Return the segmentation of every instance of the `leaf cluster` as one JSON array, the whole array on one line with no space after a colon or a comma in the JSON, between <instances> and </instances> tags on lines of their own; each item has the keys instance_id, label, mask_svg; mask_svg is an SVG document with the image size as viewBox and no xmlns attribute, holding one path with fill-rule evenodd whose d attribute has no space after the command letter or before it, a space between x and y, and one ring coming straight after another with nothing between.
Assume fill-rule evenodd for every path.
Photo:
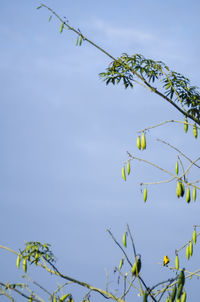
<instances>
[{"instance_id":1,"label":"leaf cluster","mask_svg":"<svg viewBox=\"0 0 200 302\"><path fill-rule=\"evenodd\" d=\"M20 252L20 256L24 259L26 259L30 262L33 263L38 263L41 257L49 263L51 263L55 262L55 258L50 248L52 246L48 243L42 244L39 242L34 242L30 241L32 242L27 242L24 250Z\"/></svg>"},{"instance_id":2,"label":"leaf cluster","mask_svg":"<svg viewBox=\"0 0 200 302\"><path fill-rule=\"evenodd\" d=\"M154 82L159 81L159 85L156 85L160 88L161 85L162 94L174 102L179 102L184 109L187 116L187 113L196 118L200 121L200 93L198 87L190 85L190 80L184 76L177 72L170 70L168 66L164 63L160 61L155 61L151 59L146 59L143 55L137 54L132 55L134 56L129 56L126 54L122 54L122 56L110 63L110 64L106 70L106 72L101 72L99 76L105 81L107 86L110 82L114 85L119 83L122 80L125 88L131 87L132 89L134 86L134 82L138 83L138 80L142 81L142 85L144 85L148 88L150 88L153 92L159 88L151 86Z\"/></svg>"}]
</instances>

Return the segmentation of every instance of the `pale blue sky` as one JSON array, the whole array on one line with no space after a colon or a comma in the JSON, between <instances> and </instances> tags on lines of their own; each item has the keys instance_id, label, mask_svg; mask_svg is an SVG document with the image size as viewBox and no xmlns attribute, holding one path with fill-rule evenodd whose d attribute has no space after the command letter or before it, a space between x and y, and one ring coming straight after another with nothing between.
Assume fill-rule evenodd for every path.
<instances>
[{"instance_id":1,"label":"pale blue sky","mask_svg":"<svg viewBox=\"0 0 200 302\"><path fill-rule=\"evenodd\" d=\"M59 22L54 18L48 23L49 13L44 9L36 10L39 1L10 1L2 0L0 14L1 71L0 76L1 97L0 104L0 136L2 148L0 152L1 244L14 249L23 248L25 241L35 240L50 243L58 259L57 264L67 274L75 278L89 282L98 287L105 287L105 267L110 273L110 281L114 280L112 269L119 264L122 255L105 231L109 227L120 240L128 222L133 230L137 250L142 256L144 280L151 285L160 280L171 276L170 272L162 268L158 264L166 253L173 259L175 250L191 237L193 224L199 224L199 197L197 203L188 206L185 201L176 199L175 192L176 183L149 188L149 201L144 205L139 185L140 181L155 181L166 177L153 169L145 167L139 163L133 163L133 172L125 184L121 178L121 169L123 162L127 159L126 151L156 162L164 167L173 169L177 158L176 153L156 142L156 138L166 139L193 158L198 157L199 143L190 135L185 135L182 126L168 125L154 130L147 135L148 150L141 154L136 147L137 131L164 120L173 119L184 119L174 109L157 97L137 86L132 90L126 90L122 87L107 87L98 77L111 60L86 43L81 47L75 47L76 36L68 30L59 35ZM199 19L200 5L198 1L125 1L50 1L44 2L69 20L70 24L80 28L85 35L117 57L124 52L129 54L140 53L147 57L163 61L173 69L189 77L194 85L199 85L199 32L200 28ZM2 281L15 280L20 275L15 266L15 258L0 250L1 271L0 276ZM81 299L82 290L73 289L75 300ZM52 286L53 282L42 278L42 284ZM94 295L91 301L100 301L101 297ZM195 291L190 293L191 301L195 299ZM111 288L115 288L111 281Z\"/></svg>"}]
</instances>

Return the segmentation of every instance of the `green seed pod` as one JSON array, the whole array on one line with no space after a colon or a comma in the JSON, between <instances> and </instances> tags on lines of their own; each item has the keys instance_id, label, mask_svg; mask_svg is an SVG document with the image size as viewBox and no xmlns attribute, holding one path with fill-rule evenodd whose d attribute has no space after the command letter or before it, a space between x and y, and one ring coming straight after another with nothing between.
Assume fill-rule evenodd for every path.
<instances>
[{"instance_id":1,"label":"green seed pod","mask_svg":"<svg viewBox=\"0 0 200 302\"><path fill-rule=\"evenodd\" d=\"M126 231L123 235L123 243L124 247L127 247L127 238Z\"/></svg>"},{"instance_id":2,"label":"green seed pod","mask_svg":"<svg viewBox=\"0 0 200 302\"><path fill-rule=\"evenodd\" d=\"M21 258L20 253L17 258L16 263L17 268L21 267L20 266Z\"/></svg>"},{"instance_id":3,"label":"green seed pod","mask_svg":"<svg viewBox=\"0 0 200 302\"><path fill-rule=\"evenodd\" d=\"M196 201L196 189L197 188L193 187L192 198L193 196L193 201Z\"/></svg>"},{"instance_id":4,"label":"green seed pod","mask_svg":"<svg viewBox=\"0 0 200 302\"><path fill-rule=\"evenodd\" d=\"M196 231L196 227L193 232L193 236L192 237L194 244L196 244L196 240L197 236Z\"/></svg>"},{"instance_id":5,"label":"green seed pod","mask_svg":"<svg viewBox=\"0 0 200 302\"><path fill-rule=\"evenodd\" d=\"M60 29L60 33L64 32L63 31L64 25L64 21L61 25Z\"/></svg>"},{"instance_id":6,"label":"green seed pod","mask_svg":"<svg viewBox=\"0 0 200 302\"><path fill-rule=\"evenodd\" d=\"M141 149L144 150L146 149L146 142L145 133L143 132L141 139Z\"/></svg>"},{"instance_id":7,"label":"green seed pod","mask_svg":"<svg viewBox=\"0 0 200 302\"><path fill-rule=\"evenodd\" d=\"M186 250L186 257L188 261L190 257L190 249L189 245L187 245Z\"/></svg>"},{"instance_id":8,"label":"green seed pod","mask_svg":"<svg viewBox=\"0 0 200 302\"><path fill-rule=\"evenodd\" d=\"M171 297L170 302L174 302L176 296L177 288L175 284L172 290L171 296L170 299Z\"/></svg>"},{"instance_id":9,"label":"green seed pod","mask_svg":"<svg viewBox=\"0 0 200 302\"><path fill-rule=\"evenodd\" d=\"M183 287L185 282L185 277L184 270L181 270L179 274L178 281L178 288L181 284Z\"/></svg>"},{"instance_id":10,"label":"green seed pod","mask_svg":"<svg viewBox=\"0 0 200 302\"><path fill-rule=\"evenodd\" d=\"M122 267L124 262L124 259L122 258L119 265L119 269L120 271Z\"/></svg>"},{"instance_id":11,"label":"green seed pod","mask_svg":"<svg viewBox=\"0 0 200 302\"><path fill-rule=\"evenodd\" d=\"M145 291L143 297L143 302L147 302L147 299L148 295L147 291Z\"/></svg>"},{"instance_id":12,"label":"green seed pod","mask_svg":"<svg viewBox=\"0 0 200 302\"><path fill-rule=\"evenodd\" d=\"M147 188L145 188L143 193L143 197L145 203L147 199Z\"/></svg>"},{"instance_id":13,"label":"green seed pod","mask_svg":"<svg viewBox=\"0 0 200 302\"><path fill-rule=\"evenodd\" d=\"M186 300L186 292L184 291L181 298L181 302L185 302Z\"/></svg>"},{"instance_id":14,"label":"green seed pod","mask_svg":"<svg viewBox=\"0 0 200 302\"><path fill-rule=\"evenodd\" d=\"M194 255L193 254L193 244L191 240L189 247L190 256Z\"/></svg>"},{"instance_id":15,"label":"green seed pod","mask_svg":"<svg viewBox=\"0 0 200 302\"><path fill-rule=\"evenodd\" d=\"M177 271L179 268L179 260L178 253L175 258L175 267Z\"/></svg>"},{"instance_id":16,"label":"green seed pod","mask_svg":"<svg viewBox=\"0 0 200 302\"><path fill-rule=\"evenodd\" d=\"M82 44L82 36L80 36L79 41L79 46L83 45Z\"/></svg>"},{"instance_id":17,"label":"green seed pod","mask_svg":"<svg viewBox=\"0 0 200 302\"><path fill-rule=\"evenodd\" d=\"M193 126L193 134L196 139L198 135L198 132L196 124L196 122Z\"/></svg>"},{"instance_id":18,"label":"green seed pod","mask_svg":"<svg viewBox=\"0 0 200 302\"><path fill-rule=\"evenodd\" d=\"M26 274L27 271L27 258L24 258L23 261L23 269Z\"/></svg>"},{"instance_id":19,"label":"green seed pod","mask_svg":"<svg viewBox=\"0 0 200 302\"><path fill-rule=\"evenodd\" d=\"M175 170L177 176L178 175L179 169L178 161L177 161L175 166Z\"/></svg>"},{"instance_id":20,"label":"green seed pod","mask_svg":"<svg viewBox=\"0 0 200 302\"><path fill-rule=\"evenodd\" d=\"M141 149L141 139L139 135L137 138L137 146L140 151Z\"/></svg>"},{"instance_id":21,"label":"green seed pod","mask_svg":"<svg viewBox=\"0 0 200 302\"><path fill-rule=\"evenodd\" d=\"M130 161L128 161L127 164L127 173L129 176L130 172Z\"/></svg>"},{"instance_id":22,"label":"green seed pod","mask_svg":"<svg viewBox=\"0 0 200 302\"><path fill-rule=\"evenodd\" d=\"M132 269L131 273L132 271L132 276L135 275L139 275L139 273L141 269L141 261L140 257L136 256L136 260L134 264L133 265Z\"/></svg>"},{"instance_id":23,"label":"green seed pod","mask_svg":"<svg viewBox=\"0 0 200 302\"><path fill-rule=\"evenodd\" d=\"M188 122L187 118L185 118L184 127L185 133L187 133L188 129Z\"/></svg>"},{"instance_id":24,"label":"green seed pod","mask_svg":"<svg viewBox=\"0 0 200 302\"><path fill-rule=\"evenodd\" d=\"M177 300L181 298L183 287L183 286L181 283L178 287L177 296Z\"/></svg>"},{"instance_id":25,"label":"green seed pod","mask_svg":"<svg viewBox=\"0 0 200 302\"><path fill-rule=\"evenodd\" d=\"M182 186L180 182L181 181L177 181L176 194L178 198L181 196L182 192Z\"/></svg>"},{"instance_id":26,"label":"green seed pod","mask_svg":"<svg viewBox=\"0 0 200 302\"><path fill-rule=\"evenodd\" d=\"M32 297L33 299L32 294L29 298L28 302L32 302L33 300L32 301Z\"/></svg>"},{"instance_id":27,"label":"green seed pod","mask_svg":"<svg viewBox=\"0 0 200 302\"><path fill-rule=\"evenodd\" d=\"M181 197L183 197L185 192L185 188L183 183L181 181Z\"/></svg>"},{"instance_id":28,"label":"green seed pod","mask_svg":"<svg viewBox=\"0 0 200 302\"><path fill-rule=\"evenodd\" d=\"M190 189L188 186L186 193L186 202L189 203L190 203L191 200L190 195Z\"/></svg>"},{"instance_id":29,"label":"green seed pod","mask_svg":"<svg viewBox=\"0 0 200 302\"><path fill-rule=\"evenodd\" d=\"M57 299L55 295L53 301L53 302L57 302Z\"/></svg>"},{"instance_id":30,"label":"green seed pod","mask_svg":"<svg viewBox=\"0 0 200 302\"><path fill-rule=\"evenodd\" d=\"M123 165L122 172L122 177L124 180L125 181L126 181L126 177L125 168Z\"/></svg>"}]
</instances>

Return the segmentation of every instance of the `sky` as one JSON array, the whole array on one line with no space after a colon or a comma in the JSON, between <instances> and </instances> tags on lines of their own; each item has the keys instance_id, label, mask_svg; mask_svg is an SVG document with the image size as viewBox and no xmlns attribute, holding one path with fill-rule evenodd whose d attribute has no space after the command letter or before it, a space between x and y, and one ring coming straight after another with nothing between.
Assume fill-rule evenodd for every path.
<instances>
[{"instance_id":1,"label":"sky","mask_svg":"<svg viewBox=\"0 0 200 302\"><path fill-rule=\"evenodd\" d=\"M49 242L57 259L57 266L66 274L104 289L108 272L110 290L116 290L116 277L113 273L114 267L119 265L122 254L106 231L109 227L120 243L128 222L133 234L137 250L142 256L142 276L150 286L172 276L172 272L159 265L166 253L169 257L173 266L175 250L191 239L194 224L199 224L199 195L196 203L186 204L185 200L178 200L175 193L176 183L161 185L153 185L148 188L148 199L145 205L140 190L140 182L152 182L167 179L167 176L152 168L134 160L131 166L131 174L125 183L120 175L123 164L127 159L127 149L131 154L154 162L173 171L177 158L177 153L157 141L157 137L168 141L193 159L198 158L199 140L194 139L191 128L186 135L182 125L172 123L153 129L147 133L147 150L141 152L136 148L137 131L164 121L173 119L183 121L183 117L175 109L158 97L138 86L125 90L121 85L113 87L105 85L98 75L105 70L111 60L86 42L80 47L75 47L76 35L67 30L59 33L60 24L54 17L48 23L49 13L46 9L35 10L41 2L33 0L2 0L0 14L0 54L1 58L0 71L0 138L1 142L0 157L0 192L1 212L0 217L1 239L0 244L16 250L23 249L26 241ZM146 57L165 62L171 69L181 73L190 78L192 85L199 85L199 15L200 5L198 1L161 1L155 0L133 1L85 1L47 0L43 2L53 9L62 17L66 17L70 25L80 29L83 34L116 57L125 52L131 55L139 53ZM16 282L23 273L15 267L16 258L4 250L0 250L0 261L1 265L0 280ZM44 286L55 289L55 278L44 273L30 268L33 275ZM183 265L190 270L196 269L199 260L198 247L194 250L194 257L188 262L184 261L185 255L182 251ZM188 283L188 296L192 302L197 298L198 281L194 279ZM75 301L80 301L87 291L73 286L72 291ZM103 298L96 294L91 294L91 301L103 301ZM198 169L192 168L192 179L198 178ZM133 257L132 246L128 245L129 256ZM142 301L136 294L135 301Z\"/></svg>"}]
</instances>

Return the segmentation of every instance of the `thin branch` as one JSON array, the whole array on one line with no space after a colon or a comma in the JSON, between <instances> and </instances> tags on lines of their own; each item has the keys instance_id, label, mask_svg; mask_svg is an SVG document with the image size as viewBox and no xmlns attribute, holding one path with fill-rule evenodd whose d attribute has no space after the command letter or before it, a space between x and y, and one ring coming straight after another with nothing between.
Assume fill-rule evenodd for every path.
<instances>
[{"instance_id":1,"label":"thin branch","mask_svg":"<svg viewBox=\"0 0 200 302\"><path fill-rule=\"evenodd\" d=\"M131 241L134 253L135 259L136 257L136 250L134 242L132 235L130 231L129 225L127 223L127 228Z\"/></svg>"},{"instance_id":2,"label":"thin branch","mask_svg":"<svg viewBox=\"0 0 200 302\"><path fill-rule=\"evenodd\" d=\"M160 184L168 183L174 180L176 178L174 177L171 178L167 180L152 182L145 183L143 182L139 184L143 186L145 185L149 185Z\"/></svg>"},{"instance_id":3,"label":"thin branch","mask_svg":"<svg viewBox=\"0 0 200 302\"><path fill-rule=\"evenodd\" d=\"M131 269L133 265L129 259L126 253L122 247L115 238L114 236L108 228L107 231L111 237L118 246L122 251L127 261L131 267Z\"/></svg>"},{"instance_id":4,"label":"thin branch","mask_svg":"<svg viewBox=\"0 0 200 302\"><path fill-rule=\"evenodd\" d=\"M158 138L157 141L162 142L162 143L167 145L179 153L190 162L192 163L192 160L181 151L179 149L167 142ZM200 168L200 166L195 163L194 164L195 166L199 168Z\"/></svg>"},{"instance_id":5,"label":"thin branch","mask_svg":"<svg viewBox=\"0 0 200 302\"><path fill-rule=\"evenodd\" d=\"M131 160L132 159L136 159L136 160L144 162L164 172L172 176L173 176L173 177L178 179L180 177L178 177L174 174L155 164L144 159L136 157L132 155L127 151L127 153Z\"/></svg>"},{"instance_id":6,"label":"thin branch","mask_svg":"<svg viewBox=\"0 0 200 302\"><path fill-rule=\"evenodd\" d=\"M0 281L0 285L8 288L9 289L10 289L19 294L23 297L27 299L31 298L29 297L31 296L28 296L17 289L13 287L11 287L7 284L5 284L1 282ZM32 297L32 301L40 302L45 300L42 299L36 299L33 295Z\"/></svg>"},{"instance_id":7,"label":"thin branch","mask_svg":"<svg viewBox=\"0 0 200 302\"><path fill-rule=\"evenodd\" d=\"M167 120L165 121L152 126L150 126L141 130L137 131L138 133L142 133L151 129L159 127L168 123L176 123L183 124L184 126L185 122L186 121L181 121L175 120L171 119L173 120ZM194 124L190 123L187 122L188 125L193 126L193 125ZM196 127L199 129L200 129L198 126Z\"/></svg>"},{"instance_id":8,"label":"thin branch","mask_svg":"<svg viewBox=\"0 0 200 302\"><path fill-rule=\"evenodd\" d=\"M162 93L155 88L150 85L143 77L132 68L128 65L121 62L121 65L128 71L130 71L135 75L145 84L145 88L149 89L153 92L161 97L168 102L173 106L180 112L185 116L189 117L191 119L199 125L200 125L200 121L187 112L186 112L182 109L174 102ZM83 36L81 32L72 27L63 20L58 14L45 4L41 3L41 7L43 7L47 9L60 20L60 22L70 30L71 30L81 37L82 37L84 41L86 41L102 52L113 60L115 61L116 59L110 54L102 48L84 36Z\"/></svg>"}]
</instances>

